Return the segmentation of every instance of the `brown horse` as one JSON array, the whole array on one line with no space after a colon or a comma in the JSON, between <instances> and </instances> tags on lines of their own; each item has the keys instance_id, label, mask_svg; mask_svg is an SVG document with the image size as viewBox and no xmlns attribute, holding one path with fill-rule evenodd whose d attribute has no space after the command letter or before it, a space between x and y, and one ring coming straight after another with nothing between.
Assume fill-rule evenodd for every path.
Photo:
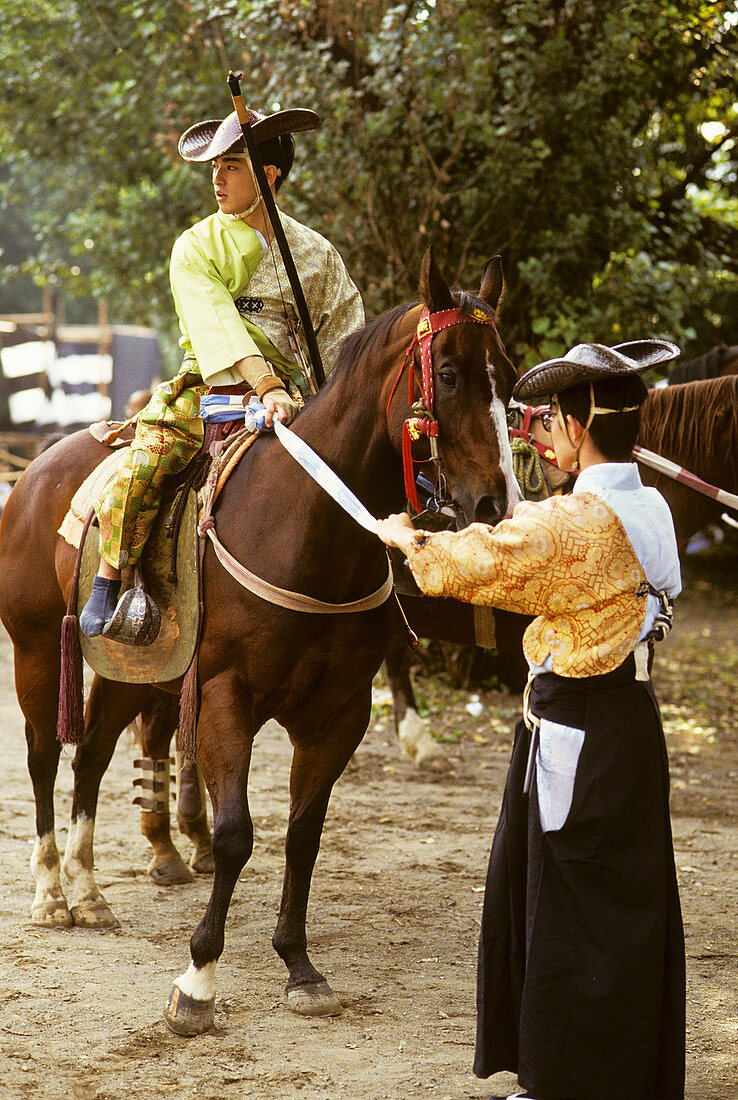
<instances>
[{"instance_id":1,"label":"brown horse","mask_svg":"<svg viewBox=\"0 0 738 1100\"><path fill-rule=\"evenodd\" d=\"M306 1015L340 1011L335 995L307 957L305 925L309 888L331 790L363 736L370 718L371 682L385 654L396 612L393 600L358 614L303 614L262 602L231 579L208 547L203 564L204 619L199 656L200 714L198 726L199 759L213 804L215 873L210 903L191 941L192 966L176 983L166 1014L173 1029L191 1035L212 1024L215 964L224 947L224 925L232 891L252 849L253 833L247 798L247 782L254 735L273 716L287 729L293 745L284 889L273 945L288 967L287 1004ZM121 730L155 698L155 689L94 678L86 712L86 740L76 751L72 821L64 861L72 905L64 897L54 833L53 791L60 749L56 736L60 630L75 554L56 534L76 488L107 451L86 433L77 433L39 457L19 481L4 510L0 527L0 614L14 644L17 695L26 720L28 763L36 800L37 836L32 863L37 885L32 919L40 924L105 926L115 922L93 878L92 838L99 785ZM274 437L264 436L249 450L219 496L215 517L219 537L232 554L268 582L331 603L354 601L379 588L387 576L387 557L379 541L349 518L294 462ZM517 499L506 432L499 430L516 376L493 321L503 282L499 257L485 268L479 295L452 293L432 259L425 262L420 291L430 312L457 311L456 322L433 336L430 362L443 475L461 521L497 522ZM388 312L346 342L331 380L298 417L294 427L378 517L402 508L405 500L401 454L404 423L409 416L408 371L420 372L417 345L409 356L422 306L402 306Z\"/></svg>"},{"instance_id":2,"label":"brown horse","mask_svg":"<svg viewBox=\"0 0 738 1100\"><path fill-rule=\"evenodd\" d=\"M738 374L728 374L721 377L678 384L650 391L642 408L638 442L645 448L681 466L706 482L733 494L738 493ZM677 537L682 544L708 524L718 519L725 510L723 504L639 463L642 481L658 487L672 510Z\"/></svg>"}]
</instances>

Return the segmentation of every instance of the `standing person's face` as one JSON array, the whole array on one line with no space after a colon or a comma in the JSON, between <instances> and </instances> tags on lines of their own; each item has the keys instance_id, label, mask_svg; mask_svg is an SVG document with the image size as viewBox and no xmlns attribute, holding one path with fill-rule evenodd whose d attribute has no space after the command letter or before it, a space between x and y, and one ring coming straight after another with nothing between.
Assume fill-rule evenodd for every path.
<instances>
[{"instance_id":1,"label":"standing person's face","mask_svg":"<svg viewBox=\"0 0 738 1100\"><path fill-rule=\"evenodd\" d=\"M226 154L212 160L212 178L215 197L221 212L225 214L238 214L248 209L256 197L256 190L249 161L243 157ZM265 165L265 171L269 185L273 190L278 168L272 165Z\"/></svg>"},{"instance_id":2,"label":"standing person's face","mask_svg":"<svg viewBox=\"0 0 738 1100\"><path fill-rule=\"evenodd\" d=\"M577 445L583 433L583 428L575 418L570 415L564 416L555 396L551 399L550 412L543 417L544 426L551 432L552 444L557 460L560 469L568 472L574 469L574 462L577 457Z\"/></svg>"}]
</instances>

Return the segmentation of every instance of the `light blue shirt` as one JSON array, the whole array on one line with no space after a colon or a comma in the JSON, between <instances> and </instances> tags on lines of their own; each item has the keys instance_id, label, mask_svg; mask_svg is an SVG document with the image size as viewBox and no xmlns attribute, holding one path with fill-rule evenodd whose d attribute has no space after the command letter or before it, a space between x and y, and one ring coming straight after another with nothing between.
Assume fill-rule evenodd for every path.
<instances>
[{"instance_id":1,"label":"light blue shirt","mask_svg":"<svg viewBox=\"0 0 738 1100\"><path fill-rule=\"evenodd\" d=\"M657 489L642 485L638 468L634 462L612 463L607 462L589 466L578 475L573 490L574 494L586 492L596 495L616 514L651 586L658 591L664 590L672 600L680 594L682 586L677 543L672 516L664 498ZM648 635L659 609L659 600L649 593L645 619L639 640Z\"/></svg>"}]
</instances>

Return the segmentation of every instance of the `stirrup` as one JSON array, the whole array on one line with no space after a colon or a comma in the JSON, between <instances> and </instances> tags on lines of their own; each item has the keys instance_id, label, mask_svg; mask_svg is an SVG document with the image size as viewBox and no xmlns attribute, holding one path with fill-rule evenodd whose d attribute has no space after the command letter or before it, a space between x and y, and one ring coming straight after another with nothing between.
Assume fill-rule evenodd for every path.
<instances>
[{"instance_id":1,"label":"stirrup","mask_svg":"<svg viewBox=\"0 0 738 1100\"><path fill-rule=\"evenodd\" d=\"M158 635L161 625L161 613L153 599L144 591L140 573L136 569L134 585L123 593L118 602L112 617L102 632L102 636L114 641L135 646L143 646L152 644Z\"/></svg>"}]
</instances>

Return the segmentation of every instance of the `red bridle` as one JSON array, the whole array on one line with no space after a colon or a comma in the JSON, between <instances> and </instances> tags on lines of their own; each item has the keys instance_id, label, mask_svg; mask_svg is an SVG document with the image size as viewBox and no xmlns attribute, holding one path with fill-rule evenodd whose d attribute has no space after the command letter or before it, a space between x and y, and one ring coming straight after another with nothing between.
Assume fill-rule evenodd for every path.
<instances>
[{"instance_id":1,"label":"red bridle","mask_svg":"<svg viewBox=\"0 0 738 1100\"><path fill-rule=\"evenodd\" d=\"M520 438L535 448L541 457L554 466L559 467L553 448L541 443L534 439L530 429L531 421L548 411L549 406L541 406L535 407L518 405L515 411L519 414L524 409L520 428L509 428L509 435L514 438Z\"/></svg>"},{"instance_id":2,"label":"red bridle","mask_svg":"<svg viewBox=\"0 0 738 1100\"><path fill-rule=\"evenodd\" d=\"M440 466L438 446L439 425L434 415L434 383L431 347L433 336L444 329L463 323L487 324L495 327L495 320L478 307L469 315L455 308L432 313L424 306L413 338L405 354L400 369L391 389L387 404L387 413L391 401L407 363L411 361L415 346L419 345L421 364L421 398L414 404L416 377L414 369L409 370L408 404L415 415L407 418L403 423L402 444L403 468L406 496L415 511L421 511L413 470L412 443L424 435L430 440L430 460Z\"/></svg>"}]
</instances>

